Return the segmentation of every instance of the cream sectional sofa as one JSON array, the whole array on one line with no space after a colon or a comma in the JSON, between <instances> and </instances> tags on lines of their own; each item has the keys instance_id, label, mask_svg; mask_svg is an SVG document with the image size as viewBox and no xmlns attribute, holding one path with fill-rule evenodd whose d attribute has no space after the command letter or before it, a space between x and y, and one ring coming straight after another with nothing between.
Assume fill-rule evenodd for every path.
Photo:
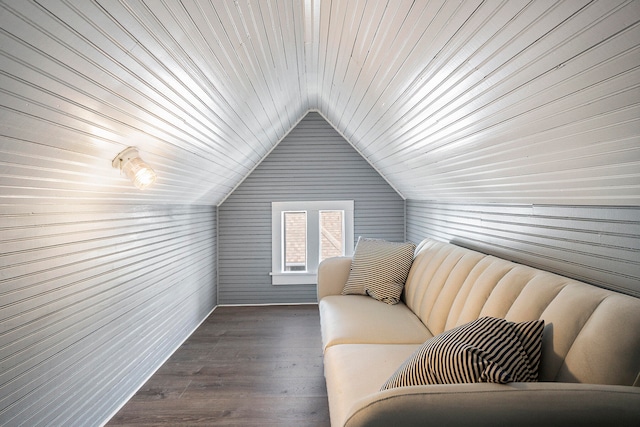
<instances>
[{"instance_id":1,"label":"cream sectional sofa","mask_svg":"<svg viewBox=\"0 0 640 427\"><path fill-rule=\"evenodd\" d=\"M341 257L325 260L318 270L318 296L324 354L324 365L332 426L498 426L575 426L579 425L640 426L640 300L540 270L528 267L450 244L427 239L418 244L400 303L389 305L364 295L340 295L350 273L351 258ZM482 316L498 317L514 322L543 319L545 323L538 382L498 384L484 383L411 386L379 391L382 385L410 355L428 339L452 328L477 319Z\"/></svg>"}]
</instances>

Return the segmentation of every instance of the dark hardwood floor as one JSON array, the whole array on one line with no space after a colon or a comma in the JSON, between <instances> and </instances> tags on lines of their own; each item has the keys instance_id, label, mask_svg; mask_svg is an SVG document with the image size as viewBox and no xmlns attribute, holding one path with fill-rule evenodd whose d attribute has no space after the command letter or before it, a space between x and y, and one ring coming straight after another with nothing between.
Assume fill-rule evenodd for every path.
<instances>
[{"instance_id":1,"label":"dark hardwood floor","mask_svg":"<svg viewBox=\"0 0 640 427\"><path fill-rule=\"evenodd\" d=\"M329 426L328 404L323 370L318 308L314 305L295 306L223 307L218 307L211 315L110 421L108 426Z\"/></svg>"}]
</instances>

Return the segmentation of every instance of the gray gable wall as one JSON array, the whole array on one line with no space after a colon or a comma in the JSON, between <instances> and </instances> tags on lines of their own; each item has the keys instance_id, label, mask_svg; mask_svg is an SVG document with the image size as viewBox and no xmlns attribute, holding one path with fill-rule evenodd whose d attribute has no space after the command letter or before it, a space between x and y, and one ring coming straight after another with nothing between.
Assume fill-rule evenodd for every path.
<instances>
[{"instance_id":1,"label":"gray gable wall","mask_svg":"<svg viewBox=\"0 0 640 427\"><path fill-rule=\"evenodd\" d=\"M218 295L220 304L291 303L313 302L316 298L316 285L298 285L272 286L269 274L271 270L271 201L355 200L354 224L356 241L359 235L397 241L405 241L405 213L404 200L376 171L319 113L310 112L299 123L245 180L218 208L219 222L219 282Z\"/></svg>"}]
</instances>

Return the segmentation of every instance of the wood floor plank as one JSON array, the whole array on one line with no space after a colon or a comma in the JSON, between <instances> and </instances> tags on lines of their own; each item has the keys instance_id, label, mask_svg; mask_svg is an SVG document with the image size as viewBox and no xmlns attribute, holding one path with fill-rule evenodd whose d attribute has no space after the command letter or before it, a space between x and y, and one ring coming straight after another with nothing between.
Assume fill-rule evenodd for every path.
<instances>
[{"instance_id":1,"label":"wood floor plank","mask_svg":"<svg viewBox=\"0 0 640 427\"><path fill-rule=\"evenodd\" d=\"M211 315L108 423L106 427L188 426L295 426L326 427L330 425L326 390L323 373L322 356L318 309L315 305L294 306L224 307L218 307Z\"/></svg>"}]
</instances>

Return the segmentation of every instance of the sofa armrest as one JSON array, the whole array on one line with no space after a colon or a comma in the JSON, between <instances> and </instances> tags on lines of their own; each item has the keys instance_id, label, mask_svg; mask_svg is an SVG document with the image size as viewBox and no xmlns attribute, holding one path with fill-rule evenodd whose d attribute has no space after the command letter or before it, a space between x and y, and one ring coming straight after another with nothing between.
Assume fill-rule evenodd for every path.
<instances>
[{"instance_id":1,"label":"sofa armrest","mask_svg":"<svg viewBox=\"0 0 640 427\"><path fill-rule=\"evenodd\" d=\"M318 265L317 280L317 298L319 302L324 296L333 295L340 295L348 279L350 271L352 257L332 257L324 260Z\"/></svg>"},{"instance_id":2,"label":"sofa armrest","mask_svg":"<svg viewBox=\"0 0 640 427\"><path fill-rule=\"evenodd\" d=\"M371 395L357 402L348 415L345 427L363 427L444 425L451 426L512 426L598 426L640 426L640 387L559 383L513 383L505 385L484 383L405 387L388 390Z\"/></svg>"}]
</instances>

